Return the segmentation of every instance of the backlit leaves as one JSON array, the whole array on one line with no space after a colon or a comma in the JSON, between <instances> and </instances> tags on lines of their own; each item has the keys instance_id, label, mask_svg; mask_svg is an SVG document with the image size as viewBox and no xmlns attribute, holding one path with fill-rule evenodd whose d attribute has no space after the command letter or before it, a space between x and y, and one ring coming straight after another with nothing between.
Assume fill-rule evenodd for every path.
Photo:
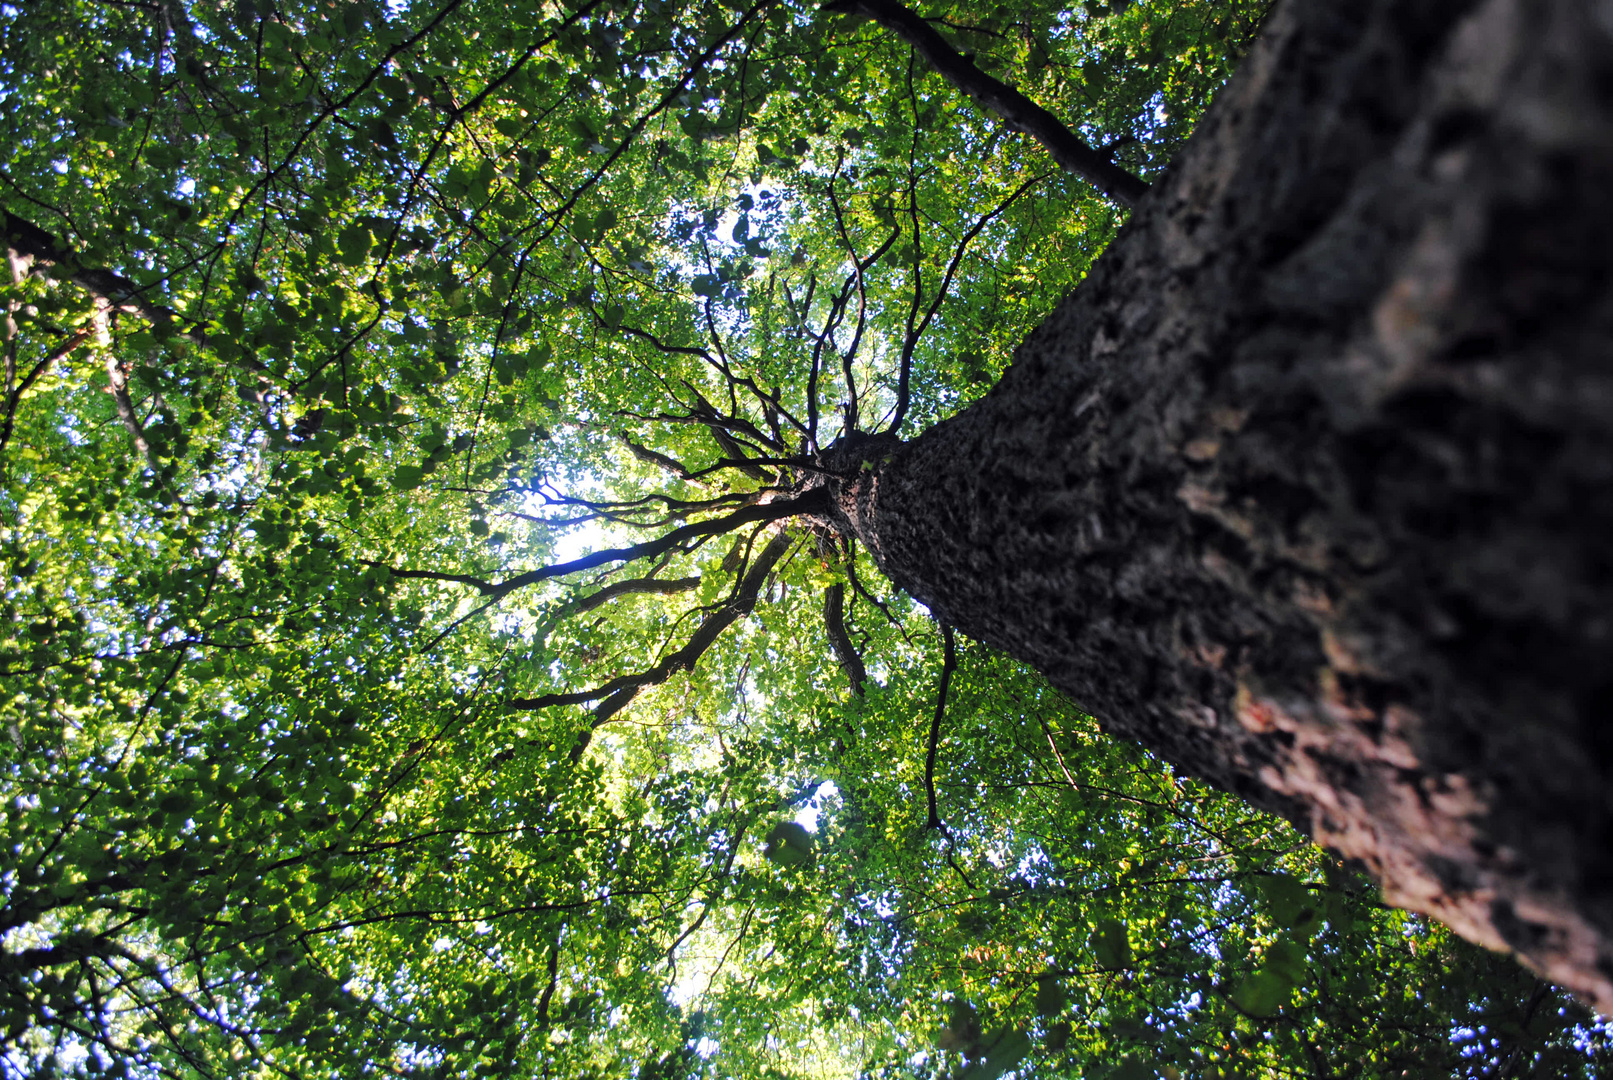
<instances>
[{"instance_id":1,"label":"backlit leaves","mask_svg":"<svg viewBox=\"0 0 1613 1080\"><path fill-rule=\"evenodd\" d=\"M946 835L926 826L923 735L940 650L928 614L884 583L868 554L801 527L763 522L500 591L549 565L766 504L805 474L786 462L810 444L886 421L910 334L913 429L985 392L1028 330L1082 275L1120 218L880 33L798 3L60 3L0 5L3 208L56 237L65 265L120 274L147 307L113 311L60 269L6 280L6 439L0 454L0 833L7 837L0 1001L9 1073L658 1076L725 1075L1254 1075L1265 1069L1346 1075L1461 1074L1529 1056L1552 1076L1593 1075L1603 1037L1553 991L1370 899L1370 890L1276 824L1114 742L1036 678L966 646L935 771ZM1263 14L1264 4L964 5L924 7L960 45L1146 176L1163 168ZM599 702L673 655L722 612L738 613L699 654L601 720ZM823 597L836 584L868 681L852 695L826 633ZM789 541L739 613L739 591L778 535ZM513 702L601 690L601 696L524 709Z\"/></svg>"}]
</instances>

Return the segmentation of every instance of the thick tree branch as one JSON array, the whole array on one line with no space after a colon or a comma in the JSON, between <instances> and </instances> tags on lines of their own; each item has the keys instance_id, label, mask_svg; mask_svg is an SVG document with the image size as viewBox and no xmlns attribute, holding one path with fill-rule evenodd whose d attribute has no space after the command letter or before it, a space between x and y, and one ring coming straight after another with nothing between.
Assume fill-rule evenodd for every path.
<instances>
[{"instance_id":1,"label":"thick tree branch","mask_svg":"<svg viewBox=\"0 0 1613 1080\"><path fill-rule=\"evenodd\" d=\"M572 614L581 614L600 606L621 595L634 594L646 594L669 595L692 590L700 585L701 577L690 577L666 580L651 578L634 579L615 583L575 602Z\"/></svg>"},{"instance_id":2,"label":"thick tree branch","mask_svg":"<svg viewBox=\"0 0 1613 1080\"><path fill-rule=\"evenodd\" d=\"M64 935L53 945L25 949L15 952L0 951L0 974L31 973L40 969L80 963L89 957L108 955L110 943L109 935L75 932Z\"/></svg>"},{"instance_id":3,"label":"thick tree branch","mask_svg":"<svg viewBox=\"0 0 1613 1080\"><path fill-rule=\"evenodd\" d=\"M127 391L126 378L114 354L109 350L105 357L105 367L109 380L109 390L114 400L119 419L128 432L141 456L154 465L155 457L142 425Z\"/></svg>"},{"instance_id":4,"label":"thick tree branch","mask_svg":"<svg viewBox=\"0 0 1613 1080\"><path fill-rule=\"evenodd\" d=\"M20 331L15 318L21 301L13 301L7 311L4 329L4 378L5 412L3 426L0 430L0 451L6 447L13 432L16 414L22 398L38 379L57 361L70 354L93 335L96 329L94 322L70 334L67 339L36 362L20 382L17 377L17 360L20 344ZM13 285L19 284L27 273L28 258L12 248L8 248L8 260Z\"/></svg>"},{"instance_id":5,"label":"thick tree branch","mask_svg":"<svg viewBox=\"0 0 1613 1080\"><path fill-rule=\"evenodd\" d=\"M1001 118L1011 127L1038 140L1065 169L1081 177L1122 205L1133 206L1149 188L1149 184L1113 163L1070 131L1057 117L1013 87L984 72L951 45L917 13L894 0L837 0L824 6L824 11L866 16L908 43L944 77L978 104Z\"/></svg>"},{"instance_id":6,"label":"thick tree branch","mask_svg":"<svg viewBox=\"0 0 1613 1080\"><path fill-rule=\"evenodd\" d=\"M669 456L653 450L634 441L624 433L618 433L618 438L626 445L636 458L648 464L654 465L682 479L688 479L692 471L687 466Z\"/></svg>"},{"instance_id":7,"label":"thick tree branch","mask_svg":"<svg viewBox=\"0 0 1613 1080\"><path fill-rule=\"evenodd\" d=\"M558 968L560 949L560 942L558 935L549 952L547 963L547 981L539 1001L537 1012L537 1028L541 1030L546 1029L550 1022L549 1012L552 999L558 985Z\"/></svg>"},{"instance_id":8,"label":"thick tree branch","mask_svg":"<svg viewBox=\"0 0 1613 1080\"><path fill-rule=\"evenodd\" d=\"M681 480L689 480L689 466L674 458L635 442L622 433L615 436L627 445L627 450L631 450L634 458L669 472Z\"/></svg>"},{"instance_id":9,"label":"thick tree branch","mask_svg":"<svg viewBox=\"0 0 1613 1080\"><path fill-rule=\"evenodd\" d=\"M736 466L742 473L758 480L769 481L773 478L767 471L749 462L750 455L745 447L733 434L733 430L742 425L747 434L753 434L765 442L770 442L764 435L747 422L739 418L724 416L701 395L691 387L696 399L693 415L698 421L704 424L726 458L744 463Z\"/></svg>"},{"instance_id":10,"label":"thick tree branch","mask_svg":"<svg viewBox=\"0 0 1613 1080\"><path fill-rule=\"evenodd\" d=\"M200 345L205 337L196 326L181 330L181 316L174 309L148 299L149 288L105 268L82 266L77 255L50 232L6 210L4 217L5 241L14 275L25 268L49 279L70 281L87 291L96 305L92 329L104 329L109 313L116 311L139 316L160 330L170 332L182 339ZM109 353L107 369L120 420L132 436L142 455L151 460L151 450L127 394L124 378ZM26 382L12 391L3 443L9 439L12 414L23 390L55 361L89 339L90 333L77 332L32 373ZM243 355L230 362L264 379L268 370L264 363Z\"/></svg>"},{"instance_id":11,"label":"thick tree branch","mask_svg":"<svg viewBox=\"0 0 1613 1080\"><path fill-rule=\"evenodd\" d=\"M866 668L847 631L844 620L845 586L837 582L826 590L824 596L824 619L828 638L840 665L849 679L853 693L862 697L867 679Z\"/></svg>"},{"instance_id":12,"label":"thick tree branch","mask_svg":"<svg viewBox=\"0 0 1613 1080\"><path fill-rule=\"evenodd\" d=\"M142 316L155 326L166 328L176 326L180 318L173 309L156 303L146 298L147 289L130 279L103 268L88 268L80 265L75 254L49 232L7 211L4 216L5 240L11 250L29 262L35 271L54 271L54 276L77 284L109 308Z\"/></svg>"}]
</instances>

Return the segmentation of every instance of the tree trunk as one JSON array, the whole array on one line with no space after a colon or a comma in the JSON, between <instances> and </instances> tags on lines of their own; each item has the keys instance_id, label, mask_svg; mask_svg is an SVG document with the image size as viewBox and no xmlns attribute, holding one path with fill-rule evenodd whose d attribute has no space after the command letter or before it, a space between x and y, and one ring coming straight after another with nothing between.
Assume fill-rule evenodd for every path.
<instances>
[{"instance_id":1,"label":"tree trunk","mask_svg":"<svg viewBox=\"0 0 1613 1080\"><path fill-rule=\"evenodd\" d=\"M1039 668L1118 735L1136 739L1182 768L1287 816L1378 875L1388 901L1436 916L1473 941L1514 951L1541 973L1613 1012L1613 301L1613 2L1582 0L1295 0L1283 7L1182 155L1079 289L1025 342L1000 384L975 405L835 485L837 526L864 541L886 573L950 624Z\"/></svg>"}]
</instances>

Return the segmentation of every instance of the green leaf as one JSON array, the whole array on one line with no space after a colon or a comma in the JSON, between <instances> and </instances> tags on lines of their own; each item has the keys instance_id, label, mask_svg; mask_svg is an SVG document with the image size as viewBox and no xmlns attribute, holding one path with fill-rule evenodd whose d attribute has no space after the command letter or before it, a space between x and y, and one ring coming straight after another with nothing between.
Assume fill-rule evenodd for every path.
<instances>
[{"instance_id":1,"label":"green leaf","mask_svg":"<svg viewBox=\"0 0 1613 1080\"><path fill-rule=\"evenodd\" d=\"M1258 877L1257 885L1270 910L1273 919L1281 928L1299 930L1313 926L1320 919L1320 904L1304 883L1284 872Z\"/></svg>"},{"instance_id":2,"label":"green leaf","mask_svg":"<svg viewBox=\"0 0 1613 1080\"><path fill-rule=\"evenodd\" d=\"M813 853L813 841L810 833L798 822L787 820L776 823L766 836L767 842L763 852L764 857L777 864L785 866L800 866L809 861Z\"/></svg>"},{"instance_id":3,"label":"green leaf","mask_svg":"<svg viewBox=\"0 0 1613 1080\"><path fill-rule=\"evenodd\" d=\"M1131 962L1131 951L1125 924L1117 920L1110 919L1100 922L1091 935L1089 942L1100 968L1121 969L1129 967Z\"/></svg>"},{"instance_id":4,"label":"green leaf","mask_svg":"<svg viewBox=\"0 0 1613 1080\"><path fill-rule=\"evenodd\" d=\"M1232 999L1237 1006L1253 1016L1266 1017L1273 1015L1290 1001L1294 987L1294 982L1278 972L1262 968L1248 975L1233 994Z\"/></svg>"},{"instance_id":5,"label":"green leaf","mask_svg":"<svg viewBox=\"0 0 1613 1080\"><path fill-rule=\"evenodd\" d=\"M1053 1016L1062 1012L1067 1005L1068 996L1056 974L1049 973L1038 976L1035 1000L1035 1007L1039 1016Z\"/></svg>"},{"instance_id":6,"label":"green leaf","mask_svg":"<svg viewBox=\"0 0 1613 1080\"><path fill-rule=\"evenodd\" d=\"M407 465L396 467L391 482L397 490L411 490L419 486L424 476L424 471L421 467Z\"/></svg>"},{"instance_id":7,"label":"green leaf","mask_svg":"<svg viewBox=\"0 0 1613 1080\"><path fill-rule=\"evenodd\" d=\"M960 1075L960 1080L994 1080L1015 1067L1032 1049L1033 1045L1028 1034L1019 1029L1005 1028L995 1032L984 1041L984 1055Z\"/></svg>"},{"instance_id":8,"label":"green leaf","mask_svg":"<svg viewBox=\"0 0 1613 1080\"><path fill-rule=\"evenodd\" d=\"M371 233L362 226L354 225L343 229L338 237L337 246L340 259L343 264L352 267L362 265L368 257L371 244Z\"/></svg>"}]
</instances>

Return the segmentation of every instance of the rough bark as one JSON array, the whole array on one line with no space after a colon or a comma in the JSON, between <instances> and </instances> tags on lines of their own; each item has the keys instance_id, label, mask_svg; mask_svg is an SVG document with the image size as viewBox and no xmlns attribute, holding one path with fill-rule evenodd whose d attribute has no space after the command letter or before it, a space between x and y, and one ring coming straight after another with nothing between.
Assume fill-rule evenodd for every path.
<instances>
[{"instance_id":1,"label":"rough bark","mask_svg":"<svg viewBox=\"0 0 1613 1080\"><path fill-rule=\"evenodd\" d=\"M961 630L1037 666L1118 734L1309 828L1317 840L1371 867L1391 902L1437 916L1472 940L1513 951L1543 974L1613 1012L1613 293L1613 3L1582 0L1296 0L1281 8L1186 150L1083 284L1021 348L1001 383L976 405L834 485L836 525L865 542L889 577Z\"/></svg>"}]
</instances>

